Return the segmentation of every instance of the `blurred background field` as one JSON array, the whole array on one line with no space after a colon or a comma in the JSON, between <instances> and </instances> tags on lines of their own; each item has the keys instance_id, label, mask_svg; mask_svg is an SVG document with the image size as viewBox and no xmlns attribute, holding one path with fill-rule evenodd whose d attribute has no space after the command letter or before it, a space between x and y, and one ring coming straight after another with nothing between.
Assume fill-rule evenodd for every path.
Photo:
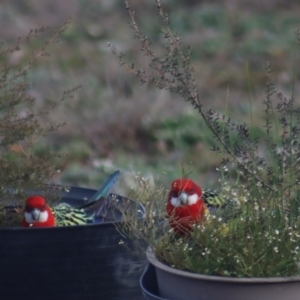
<instances>
[{"instance_id":1,"label":"blurred background field","mask_svg":"<svg viewBox=\"0 0 300 300\"><path fill-rule=\"evenodd\" d=\"M49 48L50 57L45 57L35 63L29 72L30 87L28 94L35 97L38 105L42 105L50 99L59 99L64 91L80 84L80 89L74 93L74 97L63 103L44 122L67 122L65 126L42 140L35 151L40 152L49 149L68 153L68 164L58 179L60 183L97 188L107 175L117 169L133 174L138 171L144 176L153 176L168 186L169 182L182 174L182 168L191 172L191 177L203 185L217 187L218 173L216 169L222 159L210 151L214 141L210 133L192 107L176 95L149 85L141 85L135 77L122 68L107 46L107 42L114 44L118 50L123 52L126 60L142 67L146 64L137 41L133 39L133 33L128 24L129 19L123 2L119 0L63 0L33 0L21 1L1 0L0 7L1 38L5 45L13 45L19 36L25 36L32 29L44 26L57 26L72 18L67 30L60 36L60 41ZM299 67L295 58L299 53L295 31L300 28L300 2L295 0L213 0L194 1L164 0L163 4L170 17L172 30L181 34L183 45L191 45L193 50L192 63L195 70L196 80L203 105L224 113L237 121L250 122L250 102L251 98L254 129L259 135L264 123L262 109L266 81L265 62L272 64L273 78L277 88L290 97L294 85L296 100L299 105L299 72L293 73ZM144 33L152 40L154 51L160 51L161 43L160 29L154 0L129 0L130 7L138 13L137 18ZM8 63L18 68L23 65L38 44L31 44L10 56Z\"/></svg>"}]
</instances>

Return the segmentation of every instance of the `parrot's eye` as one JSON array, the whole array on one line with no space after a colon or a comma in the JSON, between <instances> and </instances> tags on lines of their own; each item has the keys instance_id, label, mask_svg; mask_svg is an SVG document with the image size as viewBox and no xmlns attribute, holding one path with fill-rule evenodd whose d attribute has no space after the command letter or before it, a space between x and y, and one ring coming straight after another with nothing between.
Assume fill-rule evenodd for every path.
<instances>
[{"instance_id":1,"label":"parrot's eye","mask_svg":"<svg viewBox=\"0 0 300 300\"><path fill-rule=\"evenodd\" d=\"M178 197L178 193L175 191L171 191L170 195L172 196L170 197Z\"/></svg>"}]
</instances>

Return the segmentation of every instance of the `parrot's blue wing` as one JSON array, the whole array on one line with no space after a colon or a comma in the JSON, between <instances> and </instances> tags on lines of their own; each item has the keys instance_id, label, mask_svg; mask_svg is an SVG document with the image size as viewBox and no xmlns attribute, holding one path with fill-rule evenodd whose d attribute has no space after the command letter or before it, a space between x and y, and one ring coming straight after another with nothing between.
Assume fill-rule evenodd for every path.
<instances>
[{"instance_id":1,"label":"parrot's blue wing","mask_svg":"<svg viewBox=\"0 0 300 300\"><path fill-rule=\"evenodd\" d=\"M109 176L99 189L93 196L89 198L85 204L80 207L81 208L85 208L90 206L101 199L106 198L107 196L111 191L111 190L117 181L120 175L120 171L117 171L115 172Z\"/></svg>"}]
</instances>

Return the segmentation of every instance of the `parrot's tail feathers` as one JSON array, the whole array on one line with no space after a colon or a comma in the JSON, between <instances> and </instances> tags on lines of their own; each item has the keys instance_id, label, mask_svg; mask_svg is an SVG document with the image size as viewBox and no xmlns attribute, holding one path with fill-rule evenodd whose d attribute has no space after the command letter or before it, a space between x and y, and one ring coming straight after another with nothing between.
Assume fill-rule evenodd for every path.
<instances>
[{"instance_id":1,"label":"parrot's tail feathers","mask_svg":"<svg viewBox=\"0 0 300 300\"><path fill-rule=\"evenodd\" d=\"M109 176L96 193L90 198L88 200L85 204L80 207L82 210L82 208L86 208L92 205L96 202L102 199L103 200L104 199L105 200L107 196L111 191L118 179L120 175L120 171L118 170ZM102 205L104 204L104 201L100 201L103 202Z\"/></svg>"}]
</instances>

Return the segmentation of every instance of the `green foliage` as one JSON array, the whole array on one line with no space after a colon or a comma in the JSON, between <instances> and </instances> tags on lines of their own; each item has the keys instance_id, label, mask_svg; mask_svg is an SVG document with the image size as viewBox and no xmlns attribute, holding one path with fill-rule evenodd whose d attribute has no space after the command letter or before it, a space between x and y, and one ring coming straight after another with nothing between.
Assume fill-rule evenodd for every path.
<instances>
[{"instance_id":1,"label":"green foliage","mask_svg":"<svg viewBox=\"0 0 300 300\"><path fill-rule=\"evenodd\" d=\"M300 245L299 219L300 209L299 198L300 170L300 107L296 104L293 86L290 98L274 88L270 65L266 64L267 80L265 94L263 124L258 127L253 120L252 103L250 99L249 123L235 121L225 113L206 108L199 94L191 61L192 49L181 45L181 37L173 33L169 26L169 17L163 11L160 0L156 0L158 16L164 38L160 46L162 51L154 52L152 43L146 35L142 33L135 15L125 0L130 19L130 25L141 47L141 51L150 62L149 67L143 69L133 63L127 63L113 45L109 44L110 49L119 58L119 63L133 73L142 84L151 84L159 89L163 89L180 96L194 108L199 117L198 122L183 115L176 120L165 120L161 129L161 138L168 139L176 145L190 146L203 137L196 131L199 125L210 131L212 138L205 138L205 143L212 144L213 152L223 157L221 168L225 173L221 179L222 193L239 205L239 210L232 213L233 217L228 221L224 221L221 211L207 216L203 222L195 223L191 234L180 238L168 227L167 222L161 222L164 218L166 196L161 190L149 192L148 186L142 184L137 196L145 204L146 215L144 220L138 220L132 215L127 215L125 227L123 231L145 240L154 250L158 258L169 265L180 269L213 275L244 277L263 277L299 275ZM300 31L296 32L296 39L300 44ZM249 98L252 90L249 82ZM261 145L265 145L265 151L261 151ZM212 17L211 24L215 24Z\"/></svg>"},{"instance_id":2,"label":"green foliage","mask_svg":"<svg viewBox=\"0 0 300 300\"><path fill-rule=\"evenodd\" d=\"M62 88L70 86L79 81L82 87L71 102L67 102L56 108L55 113L49 115L42 123L66 121L68 125L53 133L46 139L39 142L45 145L44 149L52 149L73 152L72 140L81 140L84 149L89 148L89 159L81 160L79 166L86 168L86 180L80 181L76 178L76 172L71 178L59 177L66 184L86 184L91 187L97 187L97 172L93 178L88 174L95 170L94 161L99 159L109 159L116 167L137 170L150 170L157 174L167 170L175 173L179 173L181 163L188 165L191 160L197 171L197 179L201 182L209 181L213 184L216 178L212 174L216 166L216 159L209 160L211 146L204 143L193 148L183 147L179 157L176 150L165 152L160 150L160 144L152 141L151 137L160 133L159 124L167 116L176 118L184 105L179 98L167 92L158 91L151 85L140 86L134 76L130 76L113 61L110 52L104 47L108 39L126 54L128 61L145 66L149 63L143 57L139 45L131 40L132 33L126 23L126 13L122 1L72 1L66 6L63 2L48 0L41 2L1 1L0 9L3 14L0 23L2 27L1 40L10 42L27 32L30 28L62 22L72 14L72 22L60 37L59 44L53 44L50 49L51 57L43 59L43 64L37 63L32 66L28 75L30 86L29 93L37 98L38 105L46 97L57 99ZM291 48L294 43L294 31L299 25L299 6L297 1L268 0L255 2L247 0L236 1L228 0L221 1L165 0L165 11L170 13L171 28L182 36L184 44L190 44L193 49L191 59L192 65L195 69L200 98L204 106L212 105L217 111L224 110L223 95L229 90L228 112L233 119L242 120L249 111L249 106L243 99L247 99L247 86L245 82L245 61L249 62L255 99L253 107L255 123L259 122L262 114L261 101L265 80L264 61L272 61L274 79L280 88L286 89L290 86L291 74L287 66L291 64L293 54ZM144 31L153 42L153 50L159 53L162 36L153 0L132 0L132 5L136 11L138 20ZM6 63L20 66L26 63L32 52L36 50L43 42L37 40L8 58ZM151 132L145 139L132 133L145 127ZM71 155L68 159L70 163L67 167L77 164L77 155ZM198 159L197 151L205 154L205 163ZM209 19L215 19L219 14L219 22L212 23ZM137 153L140 163L136 164Z\"/></svg>"},{"instance_id":3,"label":"green foliage","mask_svg":"<svg viewBox=\"0 0 300 300\"><path fill-rule=\"evenodd\" d=\"M190 236L182 237L173 236L173 244L168 243L170 237L163 236L158 242L151 245L155 250L158 258L173 267L198 273L221 276L242 277L269 277L299 275L298 263L299 259L299 222L296 217L297 213L290 211L281 212L276 203L276 194L266 192L262 189L247 191L245 186L235 187L231 183L230 188L231 198L240 202L239 211L236 212L236 216L225 222L221 210L214 215L209 215L203 224L196 224ZM290 202L298 207L297 196L290 198Z\"/></svg>"},{"instance_id":4,"label":"green foliage","mask_svg":"<svg viewBox=\"0 0 300 300\"><path fill-rule=\"evenodd\" d=\"M155 134L155 138L160 141L163 141L167 146L168 151L181 151L186 152L190 149L192 149L198 145L196 144L202 143L211 149L215 146L215 140L210 131L207 127L204 120L198 117L199 116L195 113L191 114L182 114L172 118L166 118L162 120L155 126L158 129L154 130ZM251 129L252 133L255 138L264 138L265 135L261 127L253 126ZM230 144L241 142L241 137L234 132L230 137Z\"/></svg>"},{"instance_id":5,"label":"green foliage","mask_svg":"<svg viewBox=\"0 0 300 300\"><path fill-rule=\"evenodd\" d=\"M42 124L41 119L46 118L49 113L54 109L63 101L71 95L74 90L64 92L63 96L57 101L48 100L43 107L36 105L36 99L28 93L29 86L28 75L31 67L35 63L42 57L48 57L47 48L56 42L58 36L65 28L67 24L56 29L43 27L39 29L31 30L29 34L25 37L20 39L12 46L7 47L2 44L0 50L1 63L0 66L0 163L1 167L0 182L0 224L4 226L13 225L19 225L22 209L18 210L19 214L15 215L6 212L5 205L9 204L13 204L17 207L23 207L25 197L29 190L41 190L40 193L48 195L52 199L57 197L57 193L48 187L55 176L63 167L63 155L46 151L42 153L35 153L34 149L39 140L49 133L60 128L63 124ZM26 64L18 66L9 65L10 57L30 44L38 44L38 48L34 51L28 59Z\"/></svg>"},{"instance_id":6,"label":"green foliage","mask_svg":"<svg viewBox=\"0 0 300 300\"><path fill-rule=\"evenodd\" d=\"M158 140L164 141L168 146L168 151L172 151L175 149L180 150L195 147L196 143L203 142L211 146L215 143L213 143L213 139L209 132L209 131L204 130L205 123L195 115L180 115L176 118L166 118L160 122L157 126L158 128L156 136Z\"/></svg>"}]
</instances>

